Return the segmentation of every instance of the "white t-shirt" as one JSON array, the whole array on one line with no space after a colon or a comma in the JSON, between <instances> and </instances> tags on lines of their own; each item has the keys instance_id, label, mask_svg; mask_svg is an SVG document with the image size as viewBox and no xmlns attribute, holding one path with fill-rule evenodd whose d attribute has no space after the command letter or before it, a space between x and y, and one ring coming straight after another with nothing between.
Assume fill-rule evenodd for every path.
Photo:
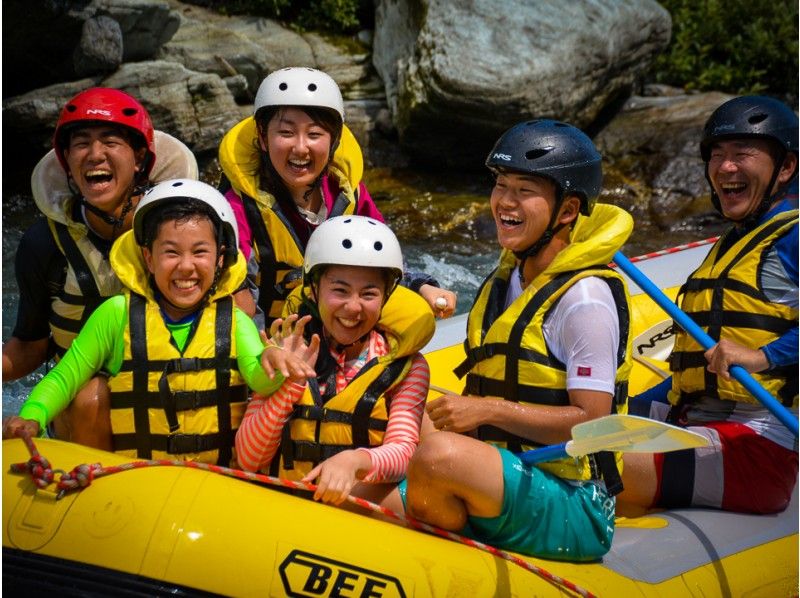
<instances>
[{"instance_id":1,"label":"white t-shirt","mask_svg":"<svg viewBox=\"0 0 800 598\"><path fill-rule=\"evenodd\" d=\"M618 314L611 290L606 282L598 277L587 277L577 282L565 292L545 319L543 327L546 345L556 358L566 365L567 372L566 390L579 389L614 393L620 332ZM517 268L512 272L505 304L506 309L522 292Z\"/></svg>"}]
</instances>

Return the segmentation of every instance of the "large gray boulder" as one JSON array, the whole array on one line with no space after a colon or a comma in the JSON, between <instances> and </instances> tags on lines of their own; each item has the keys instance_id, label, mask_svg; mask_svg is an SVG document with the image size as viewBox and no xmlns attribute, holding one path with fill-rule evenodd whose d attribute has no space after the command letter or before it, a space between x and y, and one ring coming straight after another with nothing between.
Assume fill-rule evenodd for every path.
<instances>
[{"instance_id":1,"label":"large gray boulder","mask_svg":"<svg viewBox=\"0 0 800 598\"><path fill-rule=\"evenodd\" d=\"M732 96L717 92L690 94L679 92L656 96L633 96L627 100L618 114L594 140L603 157L606 174L604 186L611 196L606 200L621 203L634 212L641 211L646 213L646 218L662 230L680 230L688 227L696 228L714 214L708 198L709 191L699 150L704 124L713 111Z\"/></svg>"},{"instance_id":2,"label":"large gray boulder","mask_svg":"<svg viewBox=\"0 0 800 598\"><path fill-rule=\"evenodd\" d=\"M160 51L159 55L162 59L183 64L186 68L200 72L215 73L223 77L239 74L245 77L252 95L263 77L274 69L293 64L303 65L315 63L310 48L301 36L268 19L244 16L240 17L228 17L197 7L191 7L181 14L181 21L177 33Z\"/></svg>"},{"instance_id":3,"label":"large gray boulder","mask_svg":"<svg viewBox=\"0 0 800 598\"><path fill-rule=\"evenodd\" d=\"M388 103L404 146L427 162L452 164L479 163L501 131L519 121L535 116L560 118L585 128L595 122L605 108L627 95L638 77L654 56L668 44L671 27L669 13L654 0L574 0L566 3L560 0L508 0L500 4L492 0L379 0L376 11L373 63L385 82Z\"/></svg>"},{"instance_id":4,"label":"large gray boulder","mask_svg":"<svg viewBox=\"0 0 800 598\"><path fill-rule=\"evenodd\" d=\"M225 16L197 6L187 7L182 10L180 26L176 34L160 51L160 58L180 63L192 70L217 74L223 77L239 75L246 79L251 102L262 79L272 71L288 66L306 66L324 70L336 80L344 95L354 99L368 97L383 96L383 86L372 67L367 49L358 44L337 45L314 33L299 34L270 19L247 16Z\"/></svg>"},{"instance_id":5,"label":"large gray boulder","mask_svg":"<svg viewBox=\"0 0 800 598\"><path fill-rule=\"evenodd\" d=\"M172 38L179 26L179 14L171 9L170 4L165 0L94 0L93 4L96 8L96 15L106 15L119 23L123 38L123 61L127 62L152 59L156 57L160 47Z\"/></svg>"},{"instance_id":6,"label":"large gray boulder","mask_svg":"<svg viewBox=\"0 0 800 598\"><path fill-rule=\"evenodd\" d=\"M119 22L107 16L99 16L86 20L83 25L81 39L73 54L73 62L75 71L78 76L84 76L104 72L112 72L118 68L122 61L123 55L123 38Z\"/></svg>"},{"instance_id":7,"label":"large gray boulder","mask_svg":"<svg viewBox=\"0 0 800 598\"><path fill-rule=\"evenodd\" d=\"M146 60L154 57L161 46L178 30L178 15L165 0L17 0L3 3L4 93L8 96L18 95L35 88L92 75L100 75L114 69L122 61ZM112 26L107 19L116 22Z\"/></svg>"},{"instance_id":8,"label":"large gray boulder","mask_svg":"<svg viewBox=\"0 0 800 598\"><path fill-rule=\"evenodd\" d=\"M35 153L42 154L50 147L51 137L61 109L68 100L82 90L94 86L119 88L140 100L150 114L155 128L166 131L181 140L197 154L214 154L223 133L243 117L242 109L236 104L226 84L216 75L191 71L179 64L160 61L147 61L125 64L108 78L90 78L45 87L23 95L3 100L3 129L8 139L25 140Z\"/></svg>"}]
</instances>

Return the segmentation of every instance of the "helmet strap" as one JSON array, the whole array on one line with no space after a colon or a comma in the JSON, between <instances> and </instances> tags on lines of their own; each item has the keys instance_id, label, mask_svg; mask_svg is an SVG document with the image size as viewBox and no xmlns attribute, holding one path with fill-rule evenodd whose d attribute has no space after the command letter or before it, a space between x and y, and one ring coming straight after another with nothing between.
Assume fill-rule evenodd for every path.
<instances>
[{"instance_id":1,"label":"helmet strap","mask_svg":"<svg viewBox=\"0 0 800 598\"><path fill-rule=\"evenodd\" d=\"M123 226L126 217L133 207L132 199L133 195L129 195L123 207L119 217L114 216L103 210L91 204L82 197L80 199L83 206L106 223L112 227L112 238L116 238L118 230Z\"/></svg>"},{"instance_id":2,"label":"helmet strap","mask_svg":"<svg viewBox=\"0 0 800 598\"><path fill-rule=\"evenodd\" d=\"M761 201L754 211L744 218L740 223L748 230L756 226L758 222L769 210L772 204L782 193L782 189L778 189L774 194L771 191L779 175L781 167L779 163L775 168L767 188L765 191Z\"/></svg>"},{"instance_id":3,"label":"helmet strap","mask_svg":"<svg viewBox=\"0 0 800 598\"><path fill-rule=\"evenodd\" d=\"M202 303L208 300L216 291L218 283L222 276L224 271L224 266L217 266L215 269L214 277L210 286L208 290L200 302Z\"/></svg>"},{"instance_id":4,"label":"helmet strap","mask_svg":"<svg viewBox=\"0 0 800 598\"><path fill-rule=\"evenodd\" d=\"M524 267L527 259L535 256L546 246L547 246L557 233L561 231L567 224L555 224L563 201L563 193L559 186L557 186L556 193L556 200L551 218L547 228L543 233L539 239L526 249L522 251L514 252L515 257L520 260L519 269L520 282L524 285Z\"/></svg>"}]
</instances>

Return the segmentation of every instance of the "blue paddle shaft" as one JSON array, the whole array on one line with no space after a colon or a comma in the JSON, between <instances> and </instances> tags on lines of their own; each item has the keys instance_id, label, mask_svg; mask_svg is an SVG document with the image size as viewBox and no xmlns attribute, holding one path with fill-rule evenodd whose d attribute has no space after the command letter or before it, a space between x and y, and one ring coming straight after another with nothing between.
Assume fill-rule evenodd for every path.
<instances>
[{"instance_id":1,"label":"blue paddle shaft","mask_svg":"<svg viewBox=\"0 0 800 598\"><path fill-rule=\"evenodd\" d=\"M567 442L559 444L551 445L526 451L517 455L522 462L528 465L535 465L535 464L559 459L568 456L566 449Z\"/></svg>"},{"instance_id":2,"label":"blue paddle shaft","mask_svg":"<svg viewBox=\"0 0 800 598\"><path fill-rule=\"evenodd\" d=\"M712 338L672 301L619 251L614 256L614 262L645 292L684 330L706 350L711 348L717 343ZM771 395L742 367L738 365L732 365L729 369L730 374L740 383L783 424L797 437L798 433L798 419L787 409Z\"/></svg>"}]
</instances>

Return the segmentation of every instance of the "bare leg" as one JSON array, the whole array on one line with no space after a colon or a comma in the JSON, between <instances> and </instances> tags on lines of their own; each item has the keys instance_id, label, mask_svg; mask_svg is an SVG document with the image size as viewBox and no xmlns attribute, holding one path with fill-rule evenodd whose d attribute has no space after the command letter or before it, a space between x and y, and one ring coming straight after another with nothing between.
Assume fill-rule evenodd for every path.
<instances>
[{"instance_id":1,"label":"bare leg","mask_svg":"<svg viewBox=\"0 0 800 598\"><path fill-rule=\"evenodd\" d=\"M95 376L79 390L69 407L56 417L53 423L57 438L73 442L94 448L109 451L113 451L110 417L110 391L105 376Z\"/></svg>"},{"instance_id":2,"label":"bare leg","mask_svg":"<svg viewBox=\"0 0 800 598\"><path fill-rule=\"evenodd\" d=\"M407 511L409 515L445 529L457 531L464 527L468 516L495 517L501 513L504 491L501 456L496 449L487 444L460 434L440 432L426 436L418 448L409 467L408 478Z\"/></svg>"},{"instance_id":3,"label":"bare leg","mask_svg":"<svg viewBox=\"0 0 800 598\"><path fill-rule=\"evenodd\" d=\"M642 515L652 506L657 489L657 475L653 455L644 453L638 454L630 453L624 455L622 478L624 489L617 497L617 515L631 517Z\"/></svg>"},{"instance_id":4,"label":"bare leg","mask_svg":"<svg viewBox=\"0 0 800 598\"><path fill-rule=\"evenodd\" d=\"M351 496L356 496L377 504L402 515L404 511L402 501L397 488L397 484L393 483L358 483L353 488L351 492ZM366 512L364 508L353 504L349 502L345 502L340 506L346 510L365 514ZM396 519L385 516L379 513L370 511L369 514L374 518L393 523L397 523Z\"/></svg>"}]
</instances>

